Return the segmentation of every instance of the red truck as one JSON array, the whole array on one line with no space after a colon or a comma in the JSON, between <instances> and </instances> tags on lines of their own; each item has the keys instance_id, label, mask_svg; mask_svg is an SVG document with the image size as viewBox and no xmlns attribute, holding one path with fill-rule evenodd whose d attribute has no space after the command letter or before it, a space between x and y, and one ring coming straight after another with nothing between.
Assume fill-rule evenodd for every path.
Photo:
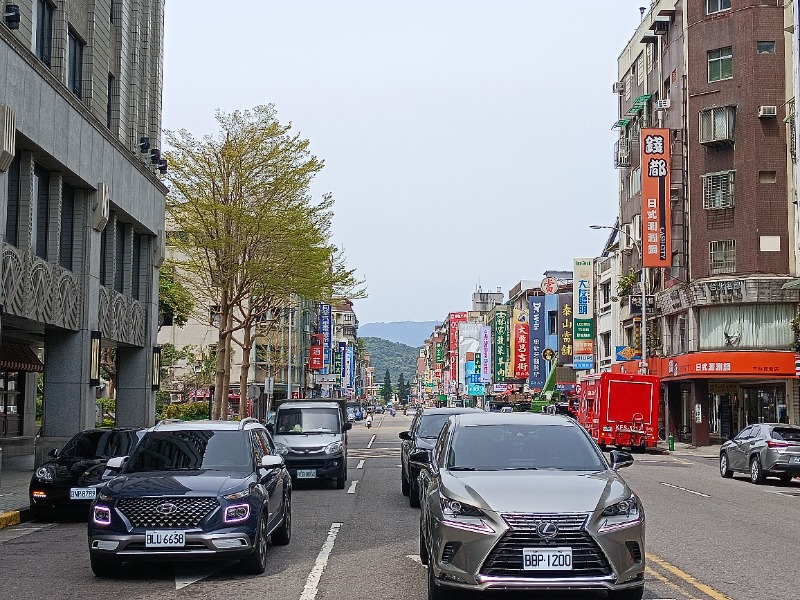
<instances>
[{"instance_id":1,"label":"red truck","mask_svg":"<svg viewBox=\"0 0 800 600\"><path fill-rule=\"evenodd\" d=\"M626 374L605 372L600 374L590 375L581 379L580 398L577 417L578 421L603 449L607 445L629 447L633 450L643 450L657 445L660 398L660 378L652 375Z\"/></svg>"}]
</instances>

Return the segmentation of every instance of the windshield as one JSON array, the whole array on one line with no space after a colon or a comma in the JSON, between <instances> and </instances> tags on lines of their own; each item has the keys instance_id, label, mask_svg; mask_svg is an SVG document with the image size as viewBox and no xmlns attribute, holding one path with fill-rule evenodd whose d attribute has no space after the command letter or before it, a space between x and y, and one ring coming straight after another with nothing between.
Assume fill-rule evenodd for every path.
<instances>
[{"instance_id":1,"label":"windshield","mask_svg":"<svg viewBox=\"0 0 800 600\"><path fill-rule=\"evenodd\" d=\"M418 433L419 437L426 438L437 438L450 415L448 414L432 414L426 415L423 413L420 424Z\"/></svg>"},{"instance_id":2,"label":"windshield","mask_svg":"<svg viewBox=\"0 0 800 600\"><path fill-rule=\"evenodd\" d=\"M794 442L800 442L800 429L784 428L779 428L777 427L773 429L772 435L773 439Z\"/></svg>"},{"instance_id":3,"label":"windshield","mask_svg":"<svg viewBox=\"0 0 800 600\"><path fill-rule=\"evenodd\" d=\"M495 425L465 426L456 428L448 450L447 467L453 470L478 470L555 469L575 471L599 471L608 468L601 456L580 428L573 426L522 424L497 424Z\"/></svg>"},{"instance_id":4,"label":"windshield","mask_svg":"<svg viewBox=\"0 0 800 600\"><path fill-rule=\"evenodd\" d=\"M276 430L278 434L302 434L325 433L338 433L342 430L339 421L339 410L334 408L290 408L278 410L277 425Z\"/></svg>"},{"instance_id":5,"label":"windshield","mask_svg":"<svg viewBox=\"0 0 800 600\"><path fill-rule=\"evenodd\" d=\"M248 471L252 469L252 454L249 450L249 436L240 431L192 430L194 431L159 431L147 432L125 465L124 472L190 470L241 470Z\"/></svg>"},{"instance_id":6,"label":"windshield","mask_svg":"<svg viewBox=\"0 0 800 600\"><path fill-rule=\"evenodd\" d=\"M105 458L128 455L136 444L138 431L104 431L100 430L79 433L66 444L59 457L70 459L84 459Z\"/></svg>"}]
</instances>

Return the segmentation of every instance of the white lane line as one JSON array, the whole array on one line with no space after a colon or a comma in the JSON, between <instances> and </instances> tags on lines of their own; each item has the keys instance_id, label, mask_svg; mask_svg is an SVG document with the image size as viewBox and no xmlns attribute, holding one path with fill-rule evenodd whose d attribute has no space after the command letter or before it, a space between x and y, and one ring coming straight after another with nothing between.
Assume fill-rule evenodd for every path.
<instances>
[{"instance_id":1,"label":"white lane line","mask_svg":"<svg viewBox=\"0 0 800 600\"><path fill-rule=\"evenodd\" d=\"M421 560L420 555L416 554L414 555L406 555L406 559L407 558L421 565Z\"/></svg>"},{"instance_id":2,"label":"white lane line","mask_svg":"<svg viewBox=\"0 0 800 600\"><path fill-rule=\"evenodd\" d=\"M303 591L299 600L314 600L317 595L319 582L327 564L331 552L334 546L335 540L343 523L333 523L329 531L327 538L322 547L318 555L313 568L309 574Z\"/></svg>"},{"instance_id":3,"label":"white lane line","mask_svg":"<svg viewBox=\"0 0 800 600\"><path fill-rule=\"evenodd\" d=\"M366 460L362 460L364 459L360 460L356 468L357 469L362 469L364 465L365 461Z\"/></svg>"},{"instance_id":4,"label":"white lane line","mask_svg":"<svg viewBox=\"0 0 800 600\"><path fill-rule=\"evenodd\" d=\"M711 497L709 495L682 487L668 483L664 482L659 482L665 486L683 491L703 497L707 498Z\"/></svg>"},{"instance_id":5,"label":"white lane line","mask_svg":"<svg viewBox=\"0 0 800 600\"><path fill-rule=\"evenodd\" d=\"M350 487L347 491L348 494L353 494L355 493L355 489L358 482L358 480L354 480L353 482L352 480Z\"/></svg>"},{"instance_id":6,"label":"white lane line","mask_svg":"<svg viewBox=\"0 0 800 600\"><path fill-rule=\"evenodd\" d=\"M370 441L367 446L368 449L371 448L373 443L376 438L376 434L373 434L372 439L371 437Z\"/></svg>"}]
</instances>

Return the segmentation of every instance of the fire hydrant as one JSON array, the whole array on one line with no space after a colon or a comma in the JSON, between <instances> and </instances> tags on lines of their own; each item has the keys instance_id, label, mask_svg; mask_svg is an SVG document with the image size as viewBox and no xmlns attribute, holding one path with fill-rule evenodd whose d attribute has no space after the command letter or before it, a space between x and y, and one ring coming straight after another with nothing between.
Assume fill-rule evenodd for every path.
<instances>
[{"instance_id":1,"label":"fire hydrant","mask_svg":"<svg viewBox=\"0 0 800 600\"><path fill-rule=\"evenodd\" d=\"M668 447L669 451L674 451L675 449L675 441L674 437L671 433L668 437Z\"/></svg>"}]
</instances>

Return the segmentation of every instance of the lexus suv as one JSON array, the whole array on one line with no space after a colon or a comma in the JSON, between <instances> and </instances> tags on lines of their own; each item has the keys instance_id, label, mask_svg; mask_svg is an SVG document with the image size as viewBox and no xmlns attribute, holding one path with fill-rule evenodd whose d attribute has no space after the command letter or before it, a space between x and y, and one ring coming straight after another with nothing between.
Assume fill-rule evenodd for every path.
<instances>
[{"instance_id":1,"label":"lexus suv","mask_svg":"<svg viewBox=\"0 0 800 600\"><path fill-rule=\"evenodd\" d=\"M280 545L288 544L291 536L291 478L266 429L255 419L247 418L240 421L163 421L146 432L130 457L110 459L106 467L119 469L119 473L100 490L90 509L88 540L92 571L99 577L114 575L123 561L238 559L245 573L260 574L265 571L268 540Z\"/></svg>"},{"instance_id":2,"label":"lexus suv","mask_svg":"<svg viewBox=\"0 0 800 600\"><path fill-rule=\"evenodd\" d=\"M618 474L616 469L633 464L632 454L612 450L610 465L598 447L575 421L565 416L528 413L457 414L448 419L432 452L424 449L411 456L411 464L420 468L421 517L420 528L420 558L428 567L428 599L460 598L465 590L606 590L610 600L642 600L645 568L644 513L640 500Z\"/></svg>"}]
</instances>

